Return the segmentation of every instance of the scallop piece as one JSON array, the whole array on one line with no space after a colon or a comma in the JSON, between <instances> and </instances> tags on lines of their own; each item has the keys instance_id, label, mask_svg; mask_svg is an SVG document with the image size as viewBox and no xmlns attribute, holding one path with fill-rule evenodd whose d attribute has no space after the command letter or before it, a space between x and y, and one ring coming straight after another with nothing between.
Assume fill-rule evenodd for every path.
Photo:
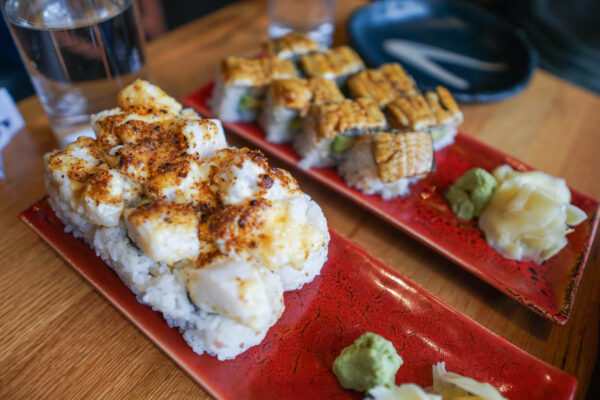
<instances>
[{"instance_id":1,"label":"scallop piece","mask_svg":"<svg viewBox=\"0 0 600 400\"><path fill-rule=\"evenodd\" d=\"M190 205L159 202L147 203L125 211L125 221L129 236L142 251L152 260L158 262L164 262L170 265L178 261L186 259L196 259L200 252L200 242L198 236L198 229L199 223L194 211Z\"/></svg>"},{"instance_id":2,"label":"scallop piece","mask_svg":"<svg viewBox=\"0 0 600 400\"><path fill-rule=\"evenodd\" d=\"M211 170L209 165L199 163L189 157L180 157L182 158L166 161L163 165L159 164L155 170L151 172L147 182L147 192L149 196L157 200L163 200L178 203L188 203L194 206L202 205L207 206L214 206L216 202L216 197L210 185L210 178Z\"/></svg>"},{"instance_id":3,"label":"scallop piece","mask_svg":"<svg viewBox=\"0 0 600 400\"><path fill-rule=\"evenodd\" d=\"M182 133L188 145L187 152L195 156L199 159L204 159L213 155L216 151L227 147L227 143L221 122L215 119L206 119L188 120L180 118L174 121L179 124Z\"/></svg>"},{"instance_id":4,"label":"scallop piece","mask_svg":"<svg viewBox=\"0 0 600 400\"><path fill-rule=\"evenodd\" d=\"M124 210L125 204L138 198L141 193L141 187L132 183L126 178L116 171L103 168L98 168L95 173L91 174L84 183L79 195L83 210L84 215L95 224L109 227L118 225L121 216Z\"/></svg>"},{"instance_id":5,"label":"scallop piece","mask_svg":"<svg viewBox=\"0 0 600 400\"><path fill-rule=\"evenodd\" d=\"M78 206L78 201L75 193L79 191L90 174L95 168L103 163L103 157L96 144L96 141L87 137L79 137L75 142L70 144L63 150L45 154L45 164L50 182L56 189L61 199L70 204L74 211Z\"/></svg>"},{"instance_id":6,"label":"scallop piece","mask_svg":"<svg viewBox=\"0 0 600 400\"><path fill-rule=\"evenodd\" d=\"M326 250L329 239L325 218L320 208L306 195L279 201L269 201L264 199L252 200L240 205L227 207L212 214L208 221L208 228L219 251L230 256L236 255L253 261L280 275L285 289L296 288L309 281L318 273L326 259Z\"/></svg>"},{"instance_id":7,"label":"scallop piece","mask_svg":"<svg viewBox=\"0 0 600 400\"><path fill-rule=\"evenodd\" d=\"M203 159L213 155L217 150L227 147L226 139L220 121L204 119L191 120L171 115L164 119L146 119L137 114L130 113L128 114L119 114L107 117L96 124L99 128L97 133L99 142L104 150L109 152L115 147L121 145L133 145L140 144L145 141L151 141L159 143L167 143L179 149L180 153L185 152L191 155L196 159Z\"/></svg>"},{"instance_id":8,"label":"scallop piece","mask_svg":"<svg viewBox=\"0 0 600 400\"><path fill-rule=\"evenodd\" d=\"M164 110L151 106L136 106L126 110L116 108L100 112L91 117L92 126L96 134L100 147L106 152L116 146L126 143L138 143L144 139L148 139L157 140L157 134L161 134L160 128L162 123L174 119L176 115Z\"/></svg>"},{"instance_id":9,"label":"scallop piece","mask_svg":"<svg viewBox=\"0 0 600 400\"><path fill-rule=\"evenodd\" d=\"M163 110L173 114L178 114L182 109L182 105L164 91L159 87L150 83L147 81L138 79L120 91L117 97L117 103L119 107L126 109L137 106L148 106Z\"/></svg>"},{"instance_id":10,"label":"scallop piece","mask_svg":"<svg viewBox=\"0 0 600 400\"><path fill-rule=\"evenodd\" d=\"M193 303L204 311L221 314L258 332L274 323L283 311L283 289L279 280L272 274L263 268L259 268L246 261L223 258L220 258L208 265L197 268L185 268L181 270L189 296Z\"/></svg>"},{"instance_id":11,"label":"scallop piece","mask_svg":"<svg viewBox=\"0 0 600 400\"><path fill-rule=\"evenodd\" d=\"M239 149L230 149L225 153L217 154L220 158L219 167L214 177L220 199L224 205L239 205L250 199L263 198L269 200L279 200L302 194L297 182L288 171L270 167L261 152L245 148Z\"/></svg>"}]
</instances>

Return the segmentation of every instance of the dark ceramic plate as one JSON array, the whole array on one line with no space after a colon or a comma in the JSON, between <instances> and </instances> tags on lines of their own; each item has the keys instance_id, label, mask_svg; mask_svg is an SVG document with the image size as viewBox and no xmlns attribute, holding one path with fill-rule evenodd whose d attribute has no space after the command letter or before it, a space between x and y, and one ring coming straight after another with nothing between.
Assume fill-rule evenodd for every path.
<instances>
[{"instance_id":1,"label":"dark ceramic plate","mask_svg":"<svg viewBox=\"0 0 600 400\"><path fill-rule=\"evenodd\" d=\"M455 144L435 153L436 171L412 186L410 195L386 201L377 195L366 195L347 186L334 168L312 168L305 173L408 234L541 315L560 325L567 321L593 240L599 218L597 201L571 189L572 202L587 214L588 219L576 227L574 232L567 236L569 245L542 265L505 259L489 246L476 222L459 220L451 211L443 195L444 191L462 174L472 167L481 167L489 171L500 165L507 164L518 170L532 169L523 163L459 132ZM298 157L291 146L271 143L265 140L264 133L257 125L244 123L223 123L226 128L291 165L296 166ZM184 103L194 108L205 117L213 116L206 102L212 91L211 84L186 97Z\"/></svg>"},{"instance_id":2,"label":"dark ceramic plate","mask_svg":"<svg viewBox=\"0 0 600 400\"><path fill-rule=\"evenodd\" d=\"M348 24L349 35L354 46L369 65L374 66L390 62L400 62L424 89L430 90L439 85L447 87L457 100L473 102L496 101L512 96L523 90L530 78L536 63L535 52L523 33L496 16L474 6L458 2L435 0L388 0L376 2L355 12Z\"/></svg>"},{"instance_id":3,"label":"dark ceramic plate","mask_svg":"<svg viewBox=\"0 0 600 400\"><path fill-rule=\"evenodd\" d=\"M284 293L285 311L281 318L269 331L264 341L232 360L222 362L211 356L195 354L176 330L169 327L160 314L138 302L135 296L85 242L64 231L64 226L44 198L20 214L23 221L36 232L86 280L199 384L215 397L221 399L363 399L359 393L342 389L331 371L332 362L342 349L366 331L376 332L392 341L405 361L395 378L397 383L414 382L423 386L432 385L431 365L444 360L449 370L491 383L508 399L568 400L573 398L578 383L574 377L528 354L454 310L397 272L349 241L332 232L328 260L319 276L301 290Z\"/></svg>"}]
</instances>

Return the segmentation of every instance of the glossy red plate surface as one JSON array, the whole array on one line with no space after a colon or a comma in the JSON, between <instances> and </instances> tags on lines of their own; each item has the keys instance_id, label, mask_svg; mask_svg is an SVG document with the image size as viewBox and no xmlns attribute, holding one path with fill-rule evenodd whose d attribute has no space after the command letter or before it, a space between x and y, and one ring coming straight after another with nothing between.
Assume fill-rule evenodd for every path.
<instances>
[{"instance_id":1,"label":"glossy red plate surface","mask_svg":"<svg viewBox=\"0 0 600 400\"><path fill-rule=\"evenodd\" d=\"M301 290L284 293L285 311L280 320L271 328L263 342L232 360L220 362L214 357L196 355L187 345L178 331L169 327L160 315L137 301L134 295L86 243L65 232L63 226L44 199L21 213L20 217L97 290L196 381L214 396L221 399L363 399L359 393L342 389L331 372L331 364L341 350L366 331L373 331L392 341L405 361L396 377L397 383L412 382L425 386L432 384L431 365L444 360L448 369L493 384L509 399L572 399L578 383L574 377L528 354L459 313L346 239L332 232L328 260L320 276Z\"/></svg>"},{"instance_id":2,"label":"glossy red plate surface","mask_svg":"<svg viewBox=\"0 0 600 400\"><path fill-rule=\"evenodd\" d=\"M312 168L305 173L401 230L536 312L560 325L565 325L571 310L598 223L598 201L572 190L572 202L588 214L588 219L578 226L568 237L568 246L541 266L531 262L519 262L503 258L487 244L485 237L476 222L459 220L451 211L442 193L463 173L473 167L481 167L489 171L502 164L509 164L518 170L527 170L531 168L517 160L463 134L459 133L454 144L436 153L436 171L412 186L410 195L391 200L383 200L379 195L366 195L347 186L334 168ZM291 146L267 142L260 127L254 124L242 123L223 123L226 128L295 167L299 158ZM185 104L196 109L203 117L212 117L207 101L212 91L212 83L184 99Z\"/></svg>"}]
</instances>

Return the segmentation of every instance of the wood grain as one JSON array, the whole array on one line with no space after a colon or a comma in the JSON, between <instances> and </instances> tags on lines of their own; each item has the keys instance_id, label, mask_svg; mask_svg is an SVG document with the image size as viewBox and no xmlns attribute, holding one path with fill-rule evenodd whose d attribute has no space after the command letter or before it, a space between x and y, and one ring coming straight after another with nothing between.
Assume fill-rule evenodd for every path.
<instances>
[{"instance_id":1,"label":"wood grain","mask_svg":"<svg viewBox=\"0 0 600 400\"><path fill-rule=\"evenodd\" d=\"M17 219L17 213L44 194L42 155L56 146L37 98L31 97L20 102L19 107L28 124L3 153L7 176L0 184L0 218L2 237L0 246L0 398L13 399L51 398L87 399L158 398L208 398L205 393L95 292L50 249ZM339 196L296 173L302 188L321 204L331 227L351 239L466 315L530 353L576 376L579 381L578 399L585 398L597 357L600 314L600 254L597 240L588 263L570 320L564 327L554 326L450 262ZM600 98L541 71L537 71L529 87L519 96L499 103L464 105L465 119L462 130L548 173L566 178L571 186L596 198L600 198L599 157ZM218 60L229 54L248 55L256 53L266 36L267 19L263 2L240 2L186 25L149 44L148 49L152 79L176 97L180 98L212 79ZM358 0L339 1L337 9L335 44L346 42L345 22L352 11L366 2ZM237 145L244 145L241 140L230 140Z\"/></svg>"}]
</instances>

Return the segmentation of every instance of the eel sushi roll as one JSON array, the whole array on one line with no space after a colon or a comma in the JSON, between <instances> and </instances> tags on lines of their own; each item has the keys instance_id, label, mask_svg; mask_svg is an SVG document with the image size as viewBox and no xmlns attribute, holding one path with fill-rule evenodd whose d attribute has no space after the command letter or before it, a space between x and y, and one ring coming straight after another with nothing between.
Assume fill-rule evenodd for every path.
<instances>
[{"instance_id":1,"label":"eel sushi roll","mask_svg":"<svg viewBox=\"0 0 600 400\"><path fill-rule=\"evenodd\" d=\"M335 165L339 154L353 141L351 137L371 131L384 129L387 125L385 117L374 100L365 98L355 100L346 99L338 103L311 106L308 114L304 122L302 131L295 139L294 146L301 159L298 165L305 170L311 167L325 167Z\"/></svg>"},{"instance_id":2,"label":"eel sushi roll","mask_svg":"<svg viewBox=\"0 0 600 400\"><path fill-rule=\"evenodd\" d=\"M305 34L298 32L291 32L279 38L267 41L264 45L264 49L269 56L296 61L300 56L318 51L325 51L326 49L322 47L316 42L312 40Z\"/></svg>"},{"instance_id":3,"label":"eel sushi roll","mask_svg":"<svg viewBox=\"0 0 600 400\"><path fill-rule=\"evenodd\" d=\"M354 50L347 46L342 46L320 53L316 52L314 53L303 55L299 58L299 66L302 73L309 78L317 78L333 80L340 86L344 84L348 78L365 68L363 61Z\"/></svg>"},{"instance_id":4,"label":"eel sushi roll","mask_svg":"<svg viewBox=\"0 0 600 400\"><path fill-rule=\"evenodd\" d=\"M378 194L386 200L405 195L409 192L409 185L417 181L432 171L434 167L433 145L430 133L426 132L403 132L399 133L379 132L358 137L352 147L343 153L338 169L347 184L367 194Z\"/></svg>"},{"instance_id":5,"label":"eel sushi roll","mask_svg":"<svg viewBox=\"0 0 600 400\"><path fill-rule=\"evenodd\" d=\"M301 131L303 119L306 115L311 105L321 105L343 101L344 97L333 81L322 79L288 79L272 81L269 86L264 107L259 121L266 133L266 140L278 143L291 142L296 135Z\"/></svg>"},{"instance_id":6,"label":"eel sushi roll","mask_svg":"<svg viewBox=\"0 0 600 400\"><path fill-rule=\"evenodd\" d=\"M223 60L218 71L215 86L211 100L211 107L216 116L225 121L235 121L250 122L256 120L260 114L267 87L270 82L277 79L297 78L295 66L291 61L281 59L277 57L251 58L243 58L231 56Z\"/></svg>"},{"instance_id":7,"label":"eel sushi roll","mask_svg":"<svg viewBox=\"0 0 600 400\"><path fill-rule=\"evenodd\" d=\"M419 93L412 77L406 73L400 64L397 63L383 64L379 69L368 69L360 72L354 76L348 79L347 84L348 89L353 98L368 97L376 101L381 108L383 108L395 99L399 97L413 96Z\"/></svg>"},{"instance_id":8,"label":"eel sushi roll","mask_svg":"<svg viewBox=\"0 0 600 400\"><path fill-rule=\"evenodd\" d=\"M419 95L403 98L398 98L387 105L385 112L391 127L395 129L406 130L426 131L431 132L435 151L439 150L453 143L457 132L457 128L463 120L463 115L449 91L445 87L438 86L435 92L428 92L423 95Z\"/></svg>"}]
</instances>

